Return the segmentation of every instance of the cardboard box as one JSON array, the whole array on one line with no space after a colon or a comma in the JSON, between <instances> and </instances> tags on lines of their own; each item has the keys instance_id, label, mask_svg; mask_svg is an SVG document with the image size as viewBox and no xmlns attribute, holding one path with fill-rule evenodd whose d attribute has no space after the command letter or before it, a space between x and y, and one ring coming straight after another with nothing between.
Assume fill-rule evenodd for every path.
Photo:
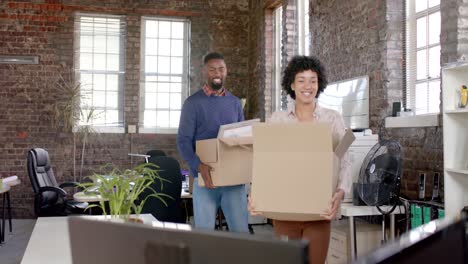
<instances>
[{"instance_id":1,"label":"cardboard box","mask_svg":"<svg viewBox=\"0 0 468 264\"><path fill-rule=\"evenodd\" d=\"M348 130L342 139L333 139L330 125L322 123L291 123L273 124L256 124L253 129L253 139L254 147L253 158L252 197L256 211L262 212L264 216L277 220L306 221L324 220L319 215L330 207L329 202L337 186L339 169L339 158L343 156L354 140L354 136L351 130Z\"/></svg>"},{"instance_id":2,"label":"cardboard box","mask_svg":"<svg viewBox=\"0 0 468 264\"><path fill-rule=\"evenodd\" d=\"M207 164L214 168L211 173L214 186L229 186L250 183L252 176L252 125L261 121L258 119L250 120L221 126L218 133L218 137L214 139L201 140L196 142L196 152L202 162ZM199 173L198 182L199 186L204 186L203 179Z\"/></svg>"}]
</instances>

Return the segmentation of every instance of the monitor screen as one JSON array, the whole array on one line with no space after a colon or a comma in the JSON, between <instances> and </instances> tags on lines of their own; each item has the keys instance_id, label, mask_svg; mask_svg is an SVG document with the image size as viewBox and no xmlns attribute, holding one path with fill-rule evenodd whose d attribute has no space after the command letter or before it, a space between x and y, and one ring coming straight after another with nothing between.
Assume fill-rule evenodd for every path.
<instances>
[{"instance_id":1,"label":"monitor screen","mask_svg":"<svg viewBox=\"0 0 468 264\"><path fill-rule=\"evenodd\" d=\"M301 264L308 263L307 252L307 241L284 241L247 234L240 234L217 231L190 230L189 225L181 225L171 224L164 227L158 221L157 227L149 225L134 223L120 223L77 217L69 217L69 225L70 241L73 263L109 263L116 264L121 263L144 264L154 263L177 264L181 263L196 264L206 264L215 263L232 264L236 263L249 264L267 263L272 264L280 263Z\"/></svg>"}]
</instances>

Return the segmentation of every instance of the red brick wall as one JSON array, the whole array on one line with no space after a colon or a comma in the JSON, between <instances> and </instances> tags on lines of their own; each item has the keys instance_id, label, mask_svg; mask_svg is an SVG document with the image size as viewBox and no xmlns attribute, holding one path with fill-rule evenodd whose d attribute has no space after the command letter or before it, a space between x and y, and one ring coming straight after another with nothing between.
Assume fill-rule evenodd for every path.
<instances>
[{"instance_id":1,"label":"red brick wall","mask_svg":"<svg viewBox=\"0 0 468 264\"><path fill-rule=\"evenodd\" d=\"M126 68L125 104L124 113L126 124L137 124L139 120L138 112L139 102L140 16L161 15L176 17L188 17L191 21L191 92L196 91L201 83L201 58L207 51L216 50L225 53L228 69L228 86L238 97L246 97L250 86L249 67L249 39L249 0L240 0L211 1L207 0L173 1L166 0L158 1L91 1L87 0L55 1L1 1L0 6L0 55L38 55L41 62L37 65L14 65L0 64L0 154L0 172L3 176L16 174L23 182L11 192L14 217L33 217L33 195L27 174L26 163L27 150L34 147L42 147L48 149L58 182L73 180L73 159L79 164L79 155L73 156L73 134L59 132L50 125L53 114L52 105L56 97L52 85L59 72L68 72L73 64L73 30L74 12L79 11L83 12L125 15L127 19ZM175 135L153 134L100 134L91 136L90 145L86 148L85 175L107 163L113 163L121 167L130 167L132 160L126 153L143 153L151 149L162 149L169 155L179 158L175 144ZM77 154L81 151L81 144L77 144ZM133 159L133 163L141 161Z\"/></svg>"}]
</instances>

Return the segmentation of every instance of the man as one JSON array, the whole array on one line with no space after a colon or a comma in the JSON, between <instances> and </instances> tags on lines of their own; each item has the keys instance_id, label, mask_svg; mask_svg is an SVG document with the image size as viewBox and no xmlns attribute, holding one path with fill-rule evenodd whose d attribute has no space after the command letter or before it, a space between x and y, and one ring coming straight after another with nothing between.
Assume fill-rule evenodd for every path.
<instances>
[{"instance_id":1,"label":"man","mask_svg":"<svg viewBox=\"0 0 468 264\"><path fill-rule=\"evenodd\" d=\"M248 232L247 194L244 185L213 187L210 171L213 169L208 165L201 162L195 151L195 142L204 139L216 138L221 125L243 121L243 113L240 100L229 92L224 86L227 74L227 70L223 55L219 53L213 52L204 56L203 67L204 87L186 99L183 106L180 120L177 141L178 149L182 157L190 167L191 175L195 177L193 189L193 200L195 227L205 229L214 229L216 213L220 206L223 211L230 231L239 232ZM205 187L198 186L198 175L204 178Z\"/></svg>"}]
</instances>

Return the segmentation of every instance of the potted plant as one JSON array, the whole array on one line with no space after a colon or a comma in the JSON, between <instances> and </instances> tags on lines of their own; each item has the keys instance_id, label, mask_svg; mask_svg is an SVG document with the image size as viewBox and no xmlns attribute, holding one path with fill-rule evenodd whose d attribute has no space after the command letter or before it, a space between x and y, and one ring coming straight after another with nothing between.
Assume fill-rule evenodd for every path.
<instances>
[{"instance_id":1,"label":"potted plant","mask_svg":"<svg viewBox=\"0 0 468 264\"><path fill-rule=\"evenodd\" d=\"M92 122L96 119L98 114L93 107L89 107L84 104L89 96L81 90L82 83L73 81L71 72L69 73L59 73L53 86L55 90L56 99L53 108L53 126L57 129L67 133L73 133L73 173L74 181L81 182L82 179L86 145L87 144L89 135L97 132L93 129ZM77 139L82 143L81 149L79 173L78 180L76 174L76 143Z\"/></svg>"},{"instance_id":2,"label":"potted plant","mask_svg":"<svg viewBox=\"0 0 468 264\"><path fill-rule=\"evenodd\" d=\"M162 178L158 174L158 166L151 163L145 163L136 166L132 169L121 170L114 168L107 173L103 174L94 174L92 177L95 182L81 183L85 193L91 190L96 194L100 195L101 198L98 204L91 204L86 209L97 207L101 208L105 216L110 215L111 218L123 219L124 221L128 221L132 220L131 215L135 214L137 219L142 210L147 199L154 198L158 199L167 206L165 198L174 199L166 194L156 192L151 186L155 180L160 181L162 188L164 182L170 182ZM145 197L141 197L141 194L148 189L151 193Z\"/></svg>"}]
</instances>

